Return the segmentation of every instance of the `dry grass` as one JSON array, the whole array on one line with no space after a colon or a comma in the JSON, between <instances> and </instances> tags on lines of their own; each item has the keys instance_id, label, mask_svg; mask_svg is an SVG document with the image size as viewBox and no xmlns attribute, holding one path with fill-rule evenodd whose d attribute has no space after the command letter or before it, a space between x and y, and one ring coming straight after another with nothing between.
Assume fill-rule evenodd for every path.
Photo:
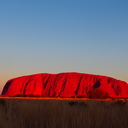
<instances>
[{"instance_id":1,"label":"dry grass","mask_svg":"<svg viewBox=\"0 0 128 128\"><path fill-rule=\"evenodd\" d=\"M47 99L26 99L0 98L0 128L128 128L128 102L119 100L120 101L111 101L91 100L57 100L51 99L53 100Z\"/></svg>"}]
</instances>

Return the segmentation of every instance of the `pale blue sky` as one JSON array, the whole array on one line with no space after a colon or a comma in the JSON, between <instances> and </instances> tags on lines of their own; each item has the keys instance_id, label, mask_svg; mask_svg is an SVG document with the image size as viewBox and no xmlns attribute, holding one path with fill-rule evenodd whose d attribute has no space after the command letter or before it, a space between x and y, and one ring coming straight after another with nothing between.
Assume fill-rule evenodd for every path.
<instances>
[{"instance_id":1,"label":"pale blue sky","mask_svg":"<svg viewBox=\"0 0 128 128\"><path fill-rule=\"evenodd\" d=\"M128 67L127 69L128 61L128 1L126 0L0 0L0 90L2 89L6 81L9 79L23 75L42 73L46 72L50 73L71 72L80 72L85 73L102 75L109 76L128 82Z\"/></svg>"}]
</instances>

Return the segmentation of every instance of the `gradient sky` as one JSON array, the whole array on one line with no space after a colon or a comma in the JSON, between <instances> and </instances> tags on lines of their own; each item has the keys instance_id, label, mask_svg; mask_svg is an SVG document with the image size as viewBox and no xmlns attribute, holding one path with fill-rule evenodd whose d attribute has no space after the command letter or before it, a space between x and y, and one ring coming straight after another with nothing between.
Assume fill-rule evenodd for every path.
<instances>
[{"instance_id":1,"label":"gradient sky","mask_svg":"<svg viewBox=\"0 0 128 128\"><path fill-rule=\"evenodd\" d=\"M112 77L128 82L128 0L0 0L0 93L7 80L16 77L33 74L42 73L49 73L72 72L77 72L93 74L103 75Z\"/></svg>"}]
</instances>

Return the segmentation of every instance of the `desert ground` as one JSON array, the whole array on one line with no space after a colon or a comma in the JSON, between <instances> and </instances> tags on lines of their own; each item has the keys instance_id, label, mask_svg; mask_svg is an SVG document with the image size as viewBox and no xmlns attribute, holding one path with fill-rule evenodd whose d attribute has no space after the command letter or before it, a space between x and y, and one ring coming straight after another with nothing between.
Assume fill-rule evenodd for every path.
<instances>
[{"instance_id":1,"label":"desert ground","mask_svg":"<svg viewBox=\"0 0 128 128\"><path fill-rule=\"evenodd\" d=\"M1 97L0 100L0 128L128 128L128 103L127 99L102 99L96 100L98 99L74 98L33 98L25 97L27 98L15 97Z\"/></svg>"}]
</instances>

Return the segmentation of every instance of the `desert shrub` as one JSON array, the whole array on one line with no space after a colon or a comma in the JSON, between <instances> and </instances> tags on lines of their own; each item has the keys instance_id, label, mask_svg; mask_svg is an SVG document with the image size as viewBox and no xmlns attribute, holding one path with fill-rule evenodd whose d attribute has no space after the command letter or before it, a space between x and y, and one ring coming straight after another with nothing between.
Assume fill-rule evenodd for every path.
<instances>
[{"instance_id":1,"label":"desert shrub","mask_svg":"<svg viewBox=\"0 0 128 128\"><path fill-rule=\"evenodd\" d=\"M81 95L77 96L77 98L84 98L88 96L85 95Z\"/></svg>"},{"instance_id":2,"label":"desert shrub","mask_svg":"<svg viewBox=\"0 0 128 128\"><path fill-rule=\"evenodd\" d=\"M76 96L71 96L71 98L76 98ZM69 98L70 98L70 97L69 96Z\"/></svg>"},{"instance_id":3,"label":"desert shrub","mask_svg":"<svg viewBox=\"0 0 128 128\"><path fill-rule=\"evenodd\" d=\"M39 95L35 95L34 97L38 98L42 96Z\"/></svg>"},{"instance_id":4,"label":"desert shrub","mask_svg":"<svg viewBox=\"0 0 128 128\"><path fill-rule=\"evenodd\" d=\"M108 98L109 96L107 92L101 91L103 90L96 88L98 89L94 89L90 91L87 93L87 97L90 98L94 99L97 98L101 99L104 98Z\"/></svg>"},{"instance_id":5,"label":"desert shrub","mask_svg":"<svg viewBox=\"0 0 128 128\"><path fill-rule=\"evenodd\" d=\"M18 94L14 95L14 97L24 97L24 95L22 94Z\"/></svg>"},{"instance_id":6,"label":"desert shrub","mask_svg":"<svg viewBox=\"0 0 128 128\"><path fill-rule=\"evenodd\" d=\"M79 104L80 106L87 107L87 104L83 102L80 102Z\"/></svg>"},{"instance_id":7,"label":"desert shrub","mask_svg":"<svg viewBox=\"0 0 128 128\"><path fill-rule=\"evenodd\" d=\"M111 106L125 106L126 105L126 101L119 100L111 104Z\"/></svg>"},{"instance_id":8,"label":"desert shrub","mask_svg":"<svg viewBox=\"0 0 128 128\"><path fill-rule=\"evenodd\" d=\"M71 101L68 103L70 106L76 106L78 103L79 102Z\"/></svg>"},{"instance_id":9,"label":"desert shrub","mask_svg":"<svg viewBox=\"0 0 128 128\"><path fill-rule=\"evenodd\" d=\"M87 107L87 104L83 102L70 101L69 103L68 101L69 106L76 106Z\"/></svg>"},{"instance_id":10,"label":"desert shrub","mask_svg":"<svg viewBox=\"0 0 128 128\"><path fill-rule=\"evenodd\" d=\"M17 94L13 97L40 97L40 95L29 94L25 95L27 94Z\"/></svg>"},{"instance_id":11,"label":"desert shrub","mask_svg":"<svg viewBox=\"0 0 128 128\"><path fill-rule=\"evenodd\" d=\"M4 99L0 99L0 105L5 106L6 106L6 103Z\"/></svg>"},{"instance_id":12,"label":"desert shrub","mask_svg":"<svg viewBox=\"0 0 128 128\"><path fill-rule=\"evenodd\" d=\"M26 97L35 97L35 95L33 94L30 94L26 95Z\"/></svg>"}]
</instances>

